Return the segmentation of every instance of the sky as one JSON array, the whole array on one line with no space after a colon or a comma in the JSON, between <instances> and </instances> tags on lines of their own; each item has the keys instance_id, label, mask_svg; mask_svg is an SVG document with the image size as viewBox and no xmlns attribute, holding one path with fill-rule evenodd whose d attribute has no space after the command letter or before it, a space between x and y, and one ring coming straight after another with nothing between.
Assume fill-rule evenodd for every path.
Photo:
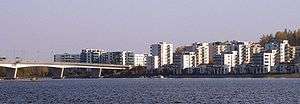
<instances>
[{"instance_id":1,"label":"sky","mask_svg":"<svg viewBox=\"0 0 300 104\"><path fill-rule=\"evenodd\" d=\"M160 41L164 41L172 43L176 46L190 44L194 42L204 42L230 40L253 41L257 41L261 34L269 34L286 28L291 29L300 28L300 0L0 0L0 56L13 57L19 56L26 58L51 60L53 54L63 53L67 52L72 53L80 53L81 49L86 48L95 48L110 51L117 51L126 50L133 51L137 53L147 53L149 49L149 45Z\"/></svg>"}]
</instances>

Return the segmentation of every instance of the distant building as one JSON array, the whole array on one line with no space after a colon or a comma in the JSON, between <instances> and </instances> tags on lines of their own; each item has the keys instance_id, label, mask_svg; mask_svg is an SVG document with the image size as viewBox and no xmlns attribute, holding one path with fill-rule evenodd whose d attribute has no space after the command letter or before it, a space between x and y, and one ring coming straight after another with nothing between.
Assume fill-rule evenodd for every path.
<instances>
[{"instance_id":1,"label":"distant building","mask_svg":"<svg viewBox=\"0 0 300 104\"><path fill-rule=\"evenodd\" d=\"M251 52L250 54L251 47L250 43L246 42L244 42L238 45L238 63L239 65L243 64L247 64L250 63L251 57Z\"/></svg>"},{"instance_id":2,"label":"distant building","mask_svg":"<svg viewBox=\"0 0 300 104\"><path fill-rule=\"evenodd\" d=\"M295 46L295 55L296 53L294 63L296 64L300 64L300 46Z\"/></svg>"},{"instance_id":3,"label":"distant building","mask_svg":"<svg viewBox=\"0 0 300 104\"><path fill-rule=\"evenodd\" d=\"M3 61L7 59L4 57L0 57L0 61Z\"/></svg>"},{"instance_id":4,"label":"distant building","mask_svg":"<svg viewBox=\"0 0 300 104\"><path fill-rule=\"evenodd\" d=\"M256 43L252 43L250 47L250 63L252 59L254 55L254 54L261 53L263 49L263 48L260 44Z\"/></svg>"},{"instance_id":5,"label":"distant building","mask_svg":"<svg viewBox=\"0 0 300 104\"><path fill-rule=\"evenodd\" d=\"M292 46L289 45L288 40L283 40L282 44L281 42L280 45L280 50L279 48L280 52L280 62L283 63L287 62L289 63L293 61L295 57L296 53L296 48Z\"/></svg>"},{"instance_id":6,"label":"distant building","mask_svg":"<svg viewBox=\"0 0 300 104\"><path fill-rule=\"evenodd\" d=\"M292 46L288 43L288 40L284 40L281 42L272 42L265 45L264 49L265 51L276 50L278 51L279 62L282 63L290 63L294 61L296 57L296 47Z\"/></svg>"},{"instance_id":7,"label":"distant building","mask_svg":"<svg viewBox=\"0 0 300 104\"><path fill-rule=\"evenodd\" d=\"M194 67L196 67L196 56L194 52L186 52L182 53L175 53L174 56L174 64L177 68L176 69L176 74L182 74L181 70L184 69Z\"/></svg>"},{"instance_id":8,"label":"distant building","mask_svg":"<svg viewBox=\"0 0 300 104\"><path fill-rule=\"evenodd\" d=\"M213 50L212 48L213 53L212 51L213 54L211 55L217 55L218 54L219 55L225 52L227 52L231 51L230 48L230 43L224 42L213 42L211 43Z\"/></svg>"},{"instance_id":9,"label":"distant building","mask_svg":"<svg viewBox=\"0 0 300 104\"><path fill-rule=\"evenodd\" d=\"M264 51L274 50L278 50L280 47L279 43L275 42L273 42L265 44L264 49Z\"/></svg>"},{"instance_id":10,"label":"distant building","mask_svg":"<svg viewBox=\"0 0 300 104\"><path fill-rule=\"evenodd\" d=\"M179 46L181 47L177 47L175 51L175 53L180 53L191 52L195 52L195 50L194 46Z\"/></svg>"},{"instance_id":11,"label":"distant building","mask_svg":"<svg viewBox=\"0 0 300 104\"><path fill-rule=\"evenodd\" d=\"M134 54L134 66L146 66L148 54Z\"/></svg>"},{"instance_id":12,"label":"distant building","mask_svg":"<svg viewBox=\"0 0 300 104\"><path fill-rule=\"evenodd\" d=\"M261 73L267 73L272 71L273 67L275 67L275 66L278 62L279 60L278 55L278 51L276 50L268 50L270 51L266 51L261 53L256 54L253 56L253 60L250 62L255 65L261 65L258 67L263 67L260 69L263 69Z\"/></svg>"},{"instance_id":13,"label":"distant building","mask_svg":"<svg viewBox=\"0 0 300 104\"><path fill-rule=\"evenodd\" d=\"M193 43L194 49L195 47L196 62L197 65L204 64L209 64L212 60L213 56L212 54L212 50L211 52L212 48L211 45L208 43L199 43L195 42L197 43Z\"/></svg>"},{"instance_id":14,"label":"distant building","mask_svg":"<svg viewBox=\"0 0 300 104\"><path fill-rule=\"evenodd\" d=\"M165 42L160 42L157 44L152 44L150 47L150 55L153 56L158 56L158 67L160 67L164 65L172 64L173 62L173 44L169 44Z\"/></svg>"},{"instance_id":15,"label":"distant building","mask_svg":"<svg viewBox=\"0 0 300 104\"><path fill-rule=\"evenodd\" d=\"M85 63L100 63L101 57L102 54L105 53L103 50L97 49L83 49L80 55L80 62Z\"/></svg>"},{"instance_id":16,"label":"distant building","mask_svg":"<svg viewBox=\"0 0 300 104\"><path fill-rule=\"evenodd\" d=\"M155 69L159 68L159 56L148 56L147 59L147 70L151 73L153 73Z\"/></svg>"},{"instance_id":17,"label":"distant building","mask_svg":"<svg viewBox=\"0 0 300 104\"><path fill-rule=\"evenodd\" d=\"M54 55L54 62L62 62L75 63L79 63L80 61L80 55L78 54L73 54L65 53L63 54L58 54Z\"/></svg>"},{"instance_id":18,"label":"distant building","mask_svg":"<svg viewBox=\"0 0 300 104\"><path fill-rule=\"evenodd\" d=\"M217 75L224 74L228 74L228 69L224 67L222 66L224 65L216 65L212 64L208 64L206 65L200 65L196 67L190 68L184 70L184 73L190 74L205 75Z\"/></svg>"},{"instance_id":19,"label":"distant building","mask_svg":"<svg viewBox=\"0 0 300 104\"><path fill-rule=\"evenodd\" d=\"M214 57L214 61L216 65L223 65L224 68L227 69L228 72L232 72L232 69L235 68L235 67L238 63L238 53L237 51L234 51L230 52L223 53L220 55L215 55Z\"/></svg>"},{"instance_id":20,"label":"distant building","mask_svg":"<svg viewBox=\"0 0 300 104\"><path fill-rule=\"evenodd\" d=\"M118 51L114 52L107 52L102 54L101 57L101 63L108 64L124 65L134 65L134 53L129 51Z\"/></svg>"}]
</instances>

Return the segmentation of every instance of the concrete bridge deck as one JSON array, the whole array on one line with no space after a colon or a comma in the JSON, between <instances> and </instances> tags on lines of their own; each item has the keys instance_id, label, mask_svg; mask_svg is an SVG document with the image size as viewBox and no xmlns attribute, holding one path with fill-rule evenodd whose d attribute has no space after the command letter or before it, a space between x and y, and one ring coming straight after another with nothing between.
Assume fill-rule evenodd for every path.
<instances>
[{"instance_id":1,"label":"concrete bridge deck","mask_svg":"<svg viewBox=\"0 0 300 104\"><path fill-rule=\"evenodd\" d=\"M37 67L48 67L60 69L59 73L57 76L53 76L53 78L62 78L64 77L63 72L64 74L64 69L69 68L81 68L92 69L96 69L97 77L101 77L101 74L102 70L124 70L132 68L130 67L132 66L121 65L103 64L98 64L80 63L59 63L55 62L51 63L39 62L0 62L0 67L11 68L7 73L5 73L7 78L14 79L18 78L17 77L17 73L19 68Z\"/></svg>"}]
</instances>

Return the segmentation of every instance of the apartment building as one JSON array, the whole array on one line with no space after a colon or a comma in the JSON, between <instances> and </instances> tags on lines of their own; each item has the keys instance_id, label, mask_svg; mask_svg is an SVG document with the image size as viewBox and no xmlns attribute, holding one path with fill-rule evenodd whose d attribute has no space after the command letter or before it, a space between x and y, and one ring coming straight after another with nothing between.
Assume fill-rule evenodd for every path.
<instances>
[{"instance_id":1,"label":"apartment building","mask_svg":"<svg viewBox=\"0 0 300 104\"><path fill-rule=\"evenodd\" d=\"M73 54L66 53L62 54L55 54L54 57L54 62L60 62L75 63L79 63L80 61L80 54Z\"/></svg>"},{"instance_id":2,"label":"apartment building","mask_svg":"<svg viewBox=\"0 0 300 104\"><path fill-rule=\"evenodd\" d=\"M150 47L150 55L154 57L157 56L158 56L158 67L160 67L164 65L172 64L173 62L173 44L171 44L164 42L160 42L157 44L152 44Z\"/></svg>"},{"instance_id":3,"label":"apartment building","mask_svg":"<svg viewBox=\"0 0 300 104\"><path fill-rule=\"evenodd\" d=\"M227 69L227 72L232 72L232 68L233 70L234 68L238 63L238 51L232 51L230 52L223 53L220 55L215 55L214 57L214 61L216 65L223 65L224 68Z\"/></svg>"},{"instance_id":4,"label":"apartment building","mask_svg":"<svg viewBox=\"0 0 300 104\"><path fill-rule=\"evenodd\" d=\"M288 40L283 40L282 44L281 42L280 45L280 50L279 48L280 54L280 62L283 63L287 63L285 62L289 63L293 61L295 57L296 53L296 48L292 46L289 45Z\"/></svg>"},{"instance_id":5,"label":"apartment building","mask_svg":"<svg viewBox=\"0 0 300 104\"><path fill-rule=\"evenodd\" d=\"M208 43L201 43L195 42L197 43L193 43L193 47L195 48L196 62L197 65L205 64L209 64L212 60L213 56L213 52L212 54L213 51L210 50L212 50L212 46Z\"/></svg>"},{"instance_id":6,"label":"apartment building","mask_svg":"<svg viewBox=\"0 0 300 104\"><path fill-rule=\"evenodd\" d=\"M155 69L159 68L159 56L150 56L152 55L148 56L147 57L146 61L147 59L146 67L147 65L147 70L151 73L153 73Z\"/></svg>"},{"instance_id":7,"label":"apartment building","mask_svg":"<svg viewBox=\"0 0 300 104\"><path fill-rule=\"evenodd\" d=\"M183 53L175 53L174 56L174 64L176 67L176 74L182 74L181 71L183 69L189 68L196 67L196 56L194 52L185 52Z\"/></svg>"},{"instance_id":8,"label":"apartment building","mask_svg":"<svg viewBox=\"0 0 300 104\"><path fill-rule=\"evenodd\" d=\"M147 62L147 60L148 54L134 54L134 66L146 66Z\"/></svg>"},{"instance_id":9,"label":"apartment building","mask_svg":"<svg viewBox=\"0 0 300 104\"><path fill-rule=\"evenodd\" d=\"M102 54L101 57L101 63L105 64L109 64L124 65L134 65L134 60L135 60L134 56L135 54L133 52L129 51L117 51L115 52L107 52Z\"/></svg>"},{"instance_id":10,"label":"apartment building","mask_svg":"<svg viewBox=\"0 0 300 104\"><path fill-rule=\"evenodd\" d=\"M258 69L264 69L260 71L262 72L258 72L261 73L267 73L272 71L272 70L279 61L278 52L279 54L278 50L269 50L267 51L255 54L253 57L252 61L250 62L254 65L259 65L256 67L263 67Z\"/></svg>"},{"instance_id":11,"label":"apartment building","mask_svg":"<svg viewBox=\"0 0 300 104\"><path fill-rule=\"evenodd\" d=\"M100 63L101 57L102 54L105 53L103 50L97 49L83 49L80 55L80 62L85 63Z\"/></svg>"}]
</instances>

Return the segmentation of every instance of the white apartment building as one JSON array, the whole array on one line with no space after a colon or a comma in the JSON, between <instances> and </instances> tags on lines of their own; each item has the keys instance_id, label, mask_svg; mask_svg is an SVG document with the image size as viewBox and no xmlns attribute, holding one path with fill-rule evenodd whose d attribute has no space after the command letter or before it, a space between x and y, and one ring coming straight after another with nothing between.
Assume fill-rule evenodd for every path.
<instances>
[{"instance_id":1,"label":"white apartment building","mask_svg":"<svg viewBox=\"0 0 300 104\"><path fill-rule=\"evenodd\" d=\"M160 67L164 65L172 64L173 62L173 44L171 44L164 42L160 42L157 44L152 44L150 47L150 52L151 56L158 56L158 67Z\"/></svg>"},{"instance_id":2,"label":"white apartment building","mask_svg":"<svg viewBox=\"0 0 300 104\"><path fill-rule=\"evenodd\" d=\"M176 74L181 74L181 70L184 69L189 68L196 67L196 62L195 60L196 56L194 52L185 52L183 53L175 53L174 56L174 65L177 67Z\"/></svg>"},{"instance_id":3,"label":"white apartment building","mask_svg":"<svg viewBox=\"0 0 300 104\"><path fill-rule=\"evenodd\" d=\"M228 46L223 44L221 45L214 46L216 47L216 53L214 54L221 54L226 51Z\"/></svg>"},{"instance_id":4,"label":"white apartment building","mask_svg":"<svg viewBox=\"0 0 300 104\"><path fill-rule=\"evenodd\" d=\"M80 54L73 54L66 53L62 54L55 54L54 57L54 62L62 62L75 63L79 63L80 61Z\"/></svg>"},{"instance_id":5,"label":"white apartment building","mask_svg":"<svg viewBox=\"0 0 300 104\"><path fill-rule=\"evenodd\" d=\"M199 43L195 42L197 43L193 43L194 49L195 47L196 62L197 65L204 64L208 64L212 61L213 55L212 51L213 52L212 50L211 52L212 48L211 45L208 43Z\"/></svg>"},{"instance_id":6,"label":"white apartment building","mask_svg":"<svg viewBox=\"0 0 300 104\"><path fill-rule=\"evenodd\" d=\"M106 53L102 50L98 49L83 49L80 55L80 62L85 63L100 63L101 58L100 60L100 58L101 54Z\"/></svg>"},{"instance_id":7,"label":"white apartment building","mask_svg":"<svg viewBox=\"0 0 300 104\"><path fill-rule=\"evenodd\" d=\"M273 69L271 68L274 67L276 63L276 57L277 51L275 50L273 50L270 52L263 53L263 60L264 70L268 70L266 71L269 72Z\"/></svg>"},{"instance_id":8,"label":"white apartment building","mask_svg":"<svg viewBox=\"0 0 300 104\"><path fill-rule=\"evenodd\" d=\"M227 51L229 51L228 47L229 49L229 45L222 42L212 42L214 43L210 43L212 44L212 49L213 47L212 51L214 51L210 53L214 53L211 55L219 55Z\"/></svg>"},{"instance_id":9,"label":"white apartment building","mask_svg":"<svg viewBox=\"0 0 300 104\"><path fill-rule=\"evenodd\" d=\"M261 65L256 67L263 67L258 69L264 69L260 71L262 72L258 72L261 73L267 73L272 71L273 67L277 64L279 60L278 55L278 51L276 50L270 50L260 53L254 55L252 61L253 64L256 65Z\"/></svg>"},{"instance_id":10,"label":"white apartment building","mask_svg":"<svg viewBox=\"0 0 300 104\"><path fill-rule=\"evenodd\" d=\"M244 44L239 44L238 47L238 63L239 65L243 64L247 64L250 63L251 58L250 54L251 55L250 51L251 49L250 50L251 47L249 43L247 42L242 43Z\"/></svg>"},{"instance_id":11,"label":"white apartment building","mask_svg":"<svg viewBox=\"0 0 300 104\"><path fill-rule=\"evenodd\" d=\"M262 51L263 47L258 43L252 43L250 49L251 57L253 54L260 53Z\"/></svg>"},{"instance_id":12,"label":"white apartment building","mask_svg":"<svg viewBox=\"0 0 300 104\"><path fill-rule=\"evenodd\" d=\"M223 65L224 68L227 69L227 72L232 72L232 70L238 63L238 51L234 51L230 52L224 53L220 55L215 55L214 57L214 61L216 65Z\"/></svg>"},{"instance_id":13,"label":"white apartment building","mask_svg":"<svg viewBox=\"0 0 300 104\"><path fill-rule=\"evenodd\" d=\"M283 40L282 44L281 42L280 45L280 50L279 48L280 54L280 61L281 63L288 62L288 63L292 61L295 57L296 49L295 47L289 45L288 40Z\"/></svg>"},{"instance_id":14,"label":"white apartment building","mask_svg":"<svg viewBox=\"0 0 300 104\"><path fill-rule=\"evenodd\" d=\"M148 55L146 54L134 54L134 66L146 66L147 60Z\"/></svg>"}]
</instances>

